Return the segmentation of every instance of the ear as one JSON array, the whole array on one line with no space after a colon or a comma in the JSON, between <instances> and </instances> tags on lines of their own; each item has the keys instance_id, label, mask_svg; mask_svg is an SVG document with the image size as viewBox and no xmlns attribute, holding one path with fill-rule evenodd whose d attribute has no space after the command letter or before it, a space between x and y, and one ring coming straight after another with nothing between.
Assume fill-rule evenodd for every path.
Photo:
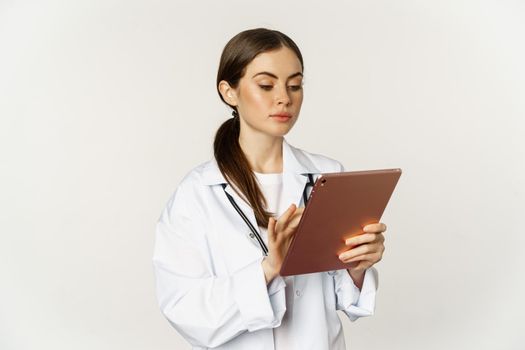
<instances>
[{"instance_id":1,"label":"ear","mask_svg":"<svg viewBox=\"0 0 525 350\"><path fill-rule=\"evenodd\" d=\"M218 86L218 89L221 95L226 102L231 106L237 106L237 95L236 90L232 88L228 82L224 80L221 80Z\"/></svg>"}]
</instances>

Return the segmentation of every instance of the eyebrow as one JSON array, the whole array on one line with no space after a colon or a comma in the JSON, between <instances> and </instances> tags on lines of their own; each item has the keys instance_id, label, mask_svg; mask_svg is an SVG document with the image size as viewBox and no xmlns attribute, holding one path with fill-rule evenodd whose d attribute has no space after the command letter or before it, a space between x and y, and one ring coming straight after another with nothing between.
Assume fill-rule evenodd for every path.
<instances>
[{"instance_id":1,"label":"eyebrow","mask_svg":"<svg viewBox=\"0 0 525 350\"><path fill-rule=\"evenodd\" d=\"M260 72L254 75L252 78L254 78L259 75L267 75L273 78L278 79L278 77L274 74L269 72L263 71L264 72ZM303 74L300 72L296 72L288 77L287 80L294 78L294 77L299 76L303 77Z\"/></svg>"}]
</instances>

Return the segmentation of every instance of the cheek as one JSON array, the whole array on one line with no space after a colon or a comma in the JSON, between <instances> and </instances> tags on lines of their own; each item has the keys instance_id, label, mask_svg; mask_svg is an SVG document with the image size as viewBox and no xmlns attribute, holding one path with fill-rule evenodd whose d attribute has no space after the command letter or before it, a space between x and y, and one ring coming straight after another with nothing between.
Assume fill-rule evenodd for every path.
<instances>
[{"instance_id":1,"label":"cheek","mask_svg":"<svg viewBox=\"0 0 525 350\"><path fill-rule=\"evenodd\" d=\"M246 91L247 92L245 95L245 100L251 107L256 108L266 107L271 106L272 102L270 95L266 92L257 87L258 88L253 88Z\"/></svg>"},{"instance_id":2,"label":"cheek","mask_svg":"<svg viewBox=\"0 0 525 350\"><path fill-rule=\"evenodd\" d=\"M303 92L299 93L295 100L297 104L301 105L303 100L303 93L301 93Z\"/></svg>"}]
</instances>

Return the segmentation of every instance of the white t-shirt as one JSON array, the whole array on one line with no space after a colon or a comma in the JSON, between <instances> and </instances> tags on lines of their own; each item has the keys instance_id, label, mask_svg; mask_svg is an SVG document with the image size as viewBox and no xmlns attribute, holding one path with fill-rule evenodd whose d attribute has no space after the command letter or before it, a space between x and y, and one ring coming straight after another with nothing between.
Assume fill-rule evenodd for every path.
<instances>
[{"instance_id":1,"label":"white t-shirt","mask_svg":"<svg viewBox=\"0 0 525 350\"><path fill-rule=\"evenodd\" d=\"M267 206L266 210L275 214L273 218L278 219L291 203L282 203L282 173L260 173L254 172L257 179L259 181L260 187L267 201ZM286 293L286 312L279 327L273 329L275 345L275 350L289 350L293 349L293 345L290 340L292 322L291 319L293 315L294 287L294 281L292 276L288 276L283 278L286 284L285 295ZM267 244L267 228L259 226L259 231L265 243Z\"/></svg>"}]
</instances>

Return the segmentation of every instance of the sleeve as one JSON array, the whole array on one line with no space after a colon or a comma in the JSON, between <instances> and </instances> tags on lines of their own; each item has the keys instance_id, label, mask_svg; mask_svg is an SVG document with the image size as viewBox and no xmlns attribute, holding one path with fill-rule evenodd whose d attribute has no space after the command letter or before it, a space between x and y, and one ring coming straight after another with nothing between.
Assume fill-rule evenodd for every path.
<instances>
[{"instance_id":1,"label":"sleeve","mask_svg":"<svg viewBox=\"0 0 525 350\"><path fill-rule=\"evenodd\" d=\"M286 310L284 286L276 281L270 293L265 280L260 258L250 262L243 267L226 275L216 276L206 241L203 209L196 205L195 196L179 187L168 203L157 223L153 261L156 280L157 299L161 310L172 326L188 341L194 346L214 348L247 331L251 332L266 328L278 327Z\"/></svg>"},{"instance_id":2,"label":"sleeve","mask_svg":"<svg viewBox=\"0 0 525 350\"><path fill-rule=\"evenodd\" d=\"M348 316L351 321L355 321L360 317L370 316L374 314L376 295L378 284L378 273L376 268L371 267L365 271L364 282L360 291L355 285L351 277L346 269L338 270L333 274L336 297L337 305L337 310L341 310ZM337 161L338 171L343 172L345 171L343 164Z\"/></svg>"},{"instance_id":3,"label":"sleeve","mask_svg":"<svg viewBox=\"0 0 525 350\"><path fill-rule=\"evenodd\" d=\"M356 287L350 275L346 269L338 270L332 275L334 280L334 286L336 297L336 309L344 312L352 322L361 317L363 317L374 315L376 294L378 285L378 275L377 271L374 267L370 267L365 272L364 281L361 290Z\"/></svg>"}]
</instances>

